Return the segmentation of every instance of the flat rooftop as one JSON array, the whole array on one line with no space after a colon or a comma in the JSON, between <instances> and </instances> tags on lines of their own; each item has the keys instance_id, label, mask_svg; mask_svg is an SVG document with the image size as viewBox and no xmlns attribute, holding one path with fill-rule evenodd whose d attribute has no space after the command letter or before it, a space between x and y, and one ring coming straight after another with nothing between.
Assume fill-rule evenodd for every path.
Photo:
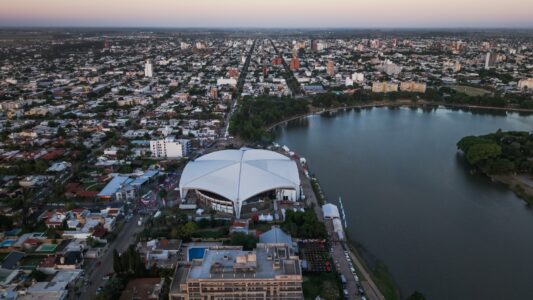
<instances>
[{"instance_id":1,"label":"flat rooftop","mask_svg":"<svg viewBox=\"0 0 533 300\"><path fill-rule=\"evenodd\" d=\"M219 250L207 249L203 259L193 261L188 277L194 279L225 278L260 278L267 279L282 275L301 275L301 271L299 259L289 259L289 249L285 247L279 247L275 248L259 248L253 251L247 251L231 249L223 249ZM250 260L242 261L245 257L250 257ZM236 261L239 256L239 262Z\"/></svg>"}]
</instances>

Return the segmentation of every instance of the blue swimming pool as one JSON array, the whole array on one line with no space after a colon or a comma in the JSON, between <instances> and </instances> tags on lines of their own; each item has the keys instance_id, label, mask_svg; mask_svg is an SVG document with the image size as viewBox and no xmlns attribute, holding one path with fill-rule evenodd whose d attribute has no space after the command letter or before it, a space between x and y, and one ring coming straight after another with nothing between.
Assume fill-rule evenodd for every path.
<instances>
[{"instance_id":1,"label":"blue swimming pool","mask_svg":"<svg viewBox=\"0 0 533 300\"><path fill-rule=\"evenodd\" d=\"M202 259L204 256L206 248L204 247L194 247L188 249L188 261L192 261L194 259Z\"/></svg>"},{"instance_id":2,"label":"blue swimming pool","mask_svg":"<svg viewBox=\"0 0 533 300\"><path fill-rule=\"evenodd\" d=\"M0 248L8 247L12 246L15 242L14 240L5 240L0 243Z\"/></svg>"}]
</instances>

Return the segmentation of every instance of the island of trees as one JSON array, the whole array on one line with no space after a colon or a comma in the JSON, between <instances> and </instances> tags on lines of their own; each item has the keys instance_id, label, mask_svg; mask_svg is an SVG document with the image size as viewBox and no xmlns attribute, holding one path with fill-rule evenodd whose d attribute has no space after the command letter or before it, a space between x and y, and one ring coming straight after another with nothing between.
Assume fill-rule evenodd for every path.
<instances>
[{"instance_id":1,"label":"island of trees","mask_svg":"<svg viewBox=\"0 0 533 300\"><path fill-rule=\"evenodd\" d=\"M458 149L462 151L466 160L471 166L496 180L506 184L520 197L526 200L529 204L533 204L533 132L522 132L512 131L506 132L499 130L497 132L480 136L468 136L461 139L457 144Z\"/></svg>"}]
</instances>

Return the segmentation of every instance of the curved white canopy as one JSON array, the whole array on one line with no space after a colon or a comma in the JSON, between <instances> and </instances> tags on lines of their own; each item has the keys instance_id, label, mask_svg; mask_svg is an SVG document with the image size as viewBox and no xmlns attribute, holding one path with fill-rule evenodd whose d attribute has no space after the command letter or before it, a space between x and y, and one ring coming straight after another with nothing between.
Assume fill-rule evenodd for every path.
<instances>
[{"instance_id":1,"label":"curved white canopy","mask_svg":"<svg viewBox=\"0 0 533 300\"><path fill-rule=\"evenodd\" d=\"M329 203L322 206L323 214L324 218L340 218L339 210L338 209L336 205Z\"/></svg>"},{"instance_id":2,"label":"curved white canopy","mask_svg":"<svg viewBox=\"0 0 533 300\"><path fill-rule=\"evenodd\" d=\"M188 191L194 189L208 191L233 201L236 215L239 218L242 202L260 193L279 188L285 188L299 190L300 180L296 163L284 155L271 151L255 149L242 148L238 150L222 150L205 155L187 164L182 174L179 186L181 195L184 199Z\"/></svg>"}]
</instances>

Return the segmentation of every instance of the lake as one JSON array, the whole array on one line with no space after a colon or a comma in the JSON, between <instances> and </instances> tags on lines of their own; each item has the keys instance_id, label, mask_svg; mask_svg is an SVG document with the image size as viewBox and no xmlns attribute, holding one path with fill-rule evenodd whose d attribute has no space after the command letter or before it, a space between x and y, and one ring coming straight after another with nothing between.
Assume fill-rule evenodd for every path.
<instances>
[{"instance_id":1,"label":"lake","mask_svg":"<svg viewBox=\"0 0 533 300\"><path fill-rule=\"evenodd\" d=\"M335 203L342 196L348 220L348 234L351 240L360 246L368 263L372 264L379 260L385 263L401 291L403 299L417 289L429 299L533 299L533 210L504 186L490 181L485 175L473 175L456 148L457 141L464 136L490 133L498 130L533 130L533 116L501 112L452 110L448 109L420 109L403 107L389 108L352 109L294 120L275 128L276 142L285 145L307 159L311 173L317 176L328 200Z\"/></svg>"}]
</instances>

